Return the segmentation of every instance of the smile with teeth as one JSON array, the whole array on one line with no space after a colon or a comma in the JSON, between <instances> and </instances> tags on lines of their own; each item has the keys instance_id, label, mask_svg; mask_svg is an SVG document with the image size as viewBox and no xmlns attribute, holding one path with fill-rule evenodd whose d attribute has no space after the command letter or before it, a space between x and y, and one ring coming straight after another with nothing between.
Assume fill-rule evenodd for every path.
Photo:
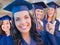
<instances>
[{"instance_id":1,"label":"smile with teeth","mask_svg":"<svg viewBox=\"0 0 60 45\"><path fill-rule=\"evenodd\" d=\"M24 30L28 27L26 26L20 26L21 29Z\"/></svg>"}]
</instances>

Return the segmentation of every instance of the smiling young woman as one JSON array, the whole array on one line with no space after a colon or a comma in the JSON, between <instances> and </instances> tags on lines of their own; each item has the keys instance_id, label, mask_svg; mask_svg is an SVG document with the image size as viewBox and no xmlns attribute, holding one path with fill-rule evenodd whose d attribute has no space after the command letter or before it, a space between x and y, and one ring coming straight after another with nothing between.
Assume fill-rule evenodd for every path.
<instances>
[{"instance_id":1,"label":"smiling young woman","mask_svg":"<svg viewBox=\"0 0 60 45\"><path fill-rule=\"evenodd\" d=\"M10 17L7 15L4 16L0 18L1 22L0 23L1 23L0 28L0 33L1 31L0 36L0 45L13 45L13 42L11 34L10 36L11 26L11 22L10 24L11 17Z\"/></svg>"},{"instance_id":2,"label":"smiling young woman","mask_svg":"<svg viewBox=\"0 0 60 45\"><path fill-rule=\"evenodd\" d=\"M36 26L34 22L33 23L33 18L31 16L29 12L30 9L33 9L31 8L32 6L33 5L28 2L19 0L15 0L15 1L6 7L5 10L11 11L13 15L12 14L13 18L13 22L14 28L13 34L14 44L17 45L22 45L20 44L25 45L43 45L43 44L42 40L40 36L37 32L36 30Z\"/></svg>"}]
</instances>

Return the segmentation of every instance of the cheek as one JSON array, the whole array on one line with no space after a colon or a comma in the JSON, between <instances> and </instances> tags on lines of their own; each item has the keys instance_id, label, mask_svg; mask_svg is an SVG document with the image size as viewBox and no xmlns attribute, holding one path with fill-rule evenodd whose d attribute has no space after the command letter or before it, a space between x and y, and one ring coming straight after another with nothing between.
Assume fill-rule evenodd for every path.
<instances>
[{"instance_id":1,"label":"cheek","mask_svg":"<svg viewBox=\"0 0 60 45\"><path fill-rule=\"evenodd\" d=\"M32 24L30 19L29 23L26 23L30 26L28 27L31 28Z\"/></svg>"},{"instance_id":2,"label":"cheek","mask_svg":"<svg viewBox=\"0 0 60 45\"><path fill-rule=\"evenodd\" d=\"M10 24L6 24L8 25L3 25L2 27L3 29L8 28L10 29Z\"/></svg>"},{"instance_id":3,"label":"cheek","mask_svg":"<svg viewBox=\"0 0 60 45\"><path fill-rule=\"evenodd\" d=\"M29 21L28 23L27 21L27 26L31 27L31 21Z\"/></svg>"},{"instance_id":4,"label":"cheek","mask_svg":"<svg viewBox=\"0 0 60 45\"><path fill-rule=\"evenodd\" d=\"M52 13L49 11L46 13L49 15Z\"/></svg>"},{"instance_id":5,"label":"cheek","mask_svg":"<svg viewBox=\"0 0 60 45\"><path fill-rule=\"evenodd\" d=\"M40 14L40 12L36 12L36 15Z\"/></svg>"},{"instance_id":6,"label":"cheek","mask_svg":"<svg viewBox=\"0 0 60 45\"><path fill-rule=\"evenodd\" d=\"M26 23L28 26L31 25L31 18L28 18L26 21Z\"/></svg>"},{"instance_id":7,"label":"cheek","mask_svg":"<svg viewBox=\"0 0 60 45\"><path fill-rule=\"evenodd\" d=\"M47 13L49 13L49 10L47 10Z\"/></svg>"},{"instance_id":8,"label":"cheek","mask_svg":"<svg viewBox=\"0 0 60 45\"><path fill-rule=\"evenodd\" d=\"M22 29L21 28L21 25L23 25L19 22L21 21L15 21L15 25L18 30Z\"/></svg>"},{"instance_id":9,"label":"cheek","mask_svg":"<svg viewBox=\"0 0 60 45\"><path fill-rule=\"evenodd\" d=\"M6 25L10 28L11 25L10 24Z\"/></svg>"},{"instance_id":10,"label":"cheek","mask_svg":"<svg viewBox=\"0 0 60 45\"><path fill-rule=\"evenodd\" d=\"M26 30L30 31L31 27L32 26L30 21L25 23L27 24L27 26Z\"/></svg>"},{"instance_id":11,"label":"cheek","mask_svg":"<svg viewBox=\"0 0 60 45\"><path fill-rule=\"evenodd\" d=\"M48 10L48 14L49 13L53 14L54 12L54 10L50 9L52 10Z\"/></svg>"},{"instance_id":12,"label":"cheek","mask_svg":"<svg viewBox=\"0 0 60 45\"><path fill-rule=\"evenodd\" d=\"M1 26L3 27L1 27L3 31L7 28L3 25Z\"/></svg>"},{"instance_id":13,"label":"cheek","mask_svg":"<svg viewBox=\"0 0 60 45\"><path fill-rule=\"evenodd\" d=\"M19 22L15 21L16 28L17 27L21 24Z\"/></svg>"},{"instance_id":14,"label":"cheek","mask_svg":"<svg viewBox=\"0 0 60 45\"><path fill-rule=\"evenodd\" d=\"M52 11L52 14L54 14L54 11Z\"/></svg>"},{"instance_id":15,"label":"cheek","mask_svg":"<svg viewBox=\"0 0 60 45\"><path fill-rule=\"evenodd\" d=\"M43 17L44 13L40 13L40 17Z\"/></svg>"},{"instance_id":16,"label":"cheek","mask_svg":"<svg viewBox=\"0 0 60 45\"><path fill-rule=\"evenodd\" d=\"M17 20L14 18L14 21L16 28L18 24L19 26L19 21L15 21Z\"/></svg>"},{"instance_id":17,"label":"cheek","mask_svg":"<svg viewBox=\"0 0 60 45\"><path fill-rule=\"evenodd\" d=\"M25 24L26 24L28 31L31 27L31 19L27 19L29 20L26 20Z\"/></svg>"}]
</instances>

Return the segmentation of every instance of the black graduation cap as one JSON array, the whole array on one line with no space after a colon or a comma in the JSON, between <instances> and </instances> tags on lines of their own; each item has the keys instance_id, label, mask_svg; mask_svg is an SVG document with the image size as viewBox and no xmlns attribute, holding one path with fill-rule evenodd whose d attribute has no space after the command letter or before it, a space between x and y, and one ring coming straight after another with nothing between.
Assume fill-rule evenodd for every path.
<instances>
[{"instance_id":1,"label":"black graduation cap","mask_svg":"<svg viewBox=\"0 0 60 45\"><path fill-rule=\"evenodd\" d=\"M33 3L35 9L40 9L47 8L47 7L44 2L35 2L37 3Z\"/></svg>"},{"instance_id":2,"label":"black graduation cap","mask_svg":"<svg viewBox=\"0 0 60 45\"><path fill-rule=\"evenodd\" d=\"M24 6L28 7L29 10L33 9L32 8L32 4L26 1L22 0L16 0L14 1L3 9L5 10L13 12L12 11L15 6L17 10L21 9L17 7L19 6L21 6L24 7L21 5L26 5ZM25 10L25 7L24 8Z\"/></svg>"},{"instance_id":3,"label":"black graduation cap","mask_svg":"<svg viewBox=\"0 0 60 45\"><path fill-rule=\"evenodd\" d=\"M1 16L0 20L11 20L11 17L7 15L6 15L2 17Z\"/></svg>"},{"instance_id":4,"label":"black graduation cap","mask_svg":"<svg viewBox=\"0 0 60 45\"><path fill-rule=\"evenodd\" d=\"M54 2L51 2L47 3L48 7L51 7L55 9L60 7L59 5Z\"/></svg>"}]
</instances>

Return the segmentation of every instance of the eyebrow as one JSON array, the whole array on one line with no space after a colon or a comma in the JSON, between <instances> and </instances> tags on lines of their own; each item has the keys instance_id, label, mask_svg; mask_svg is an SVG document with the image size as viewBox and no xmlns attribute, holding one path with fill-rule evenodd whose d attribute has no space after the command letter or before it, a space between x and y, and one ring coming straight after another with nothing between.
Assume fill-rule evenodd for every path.
<instances>
[{"instance_id":1,"label":"eyebrow","mask_svg":"<svg viewBox=\"0 0 60 45\"><path fill-rule=\"evenodd\" d=\"M23 16L25 17L29 16L27 15Z\"/></svg>"},{"instance_id":2,"label":"eyebrow","mask_svg":"<svg viewBox=\"0 0 60 45\"><path fill-rule=\"evenodd\" d=\"M30 14L26 15L28 14L24 15L24 17L30 17L28 15ZM21 18L18 16L16 17L14 18Z\"/></svg>"},{"instance_id":3,"label":"eyebrow","mask_svg":"<svg viewBox=\"0 0 60 45\"><path fill-rule=\"evenodd\" d=\"M21 19L18 17L16 17L16 19Z\"/></svg>"}]
</instances>

